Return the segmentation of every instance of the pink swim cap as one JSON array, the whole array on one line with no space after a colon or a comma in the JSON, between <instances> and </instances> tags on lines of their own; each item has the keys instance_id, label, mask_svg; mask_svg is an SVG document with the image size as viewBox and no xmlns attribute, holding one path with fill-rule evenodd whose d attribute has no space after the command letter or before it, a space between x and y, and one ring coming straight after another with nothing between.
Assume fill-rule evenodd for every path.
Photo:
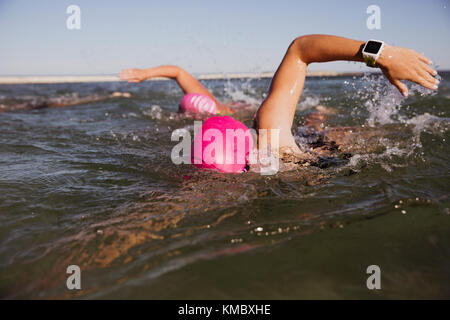
<instances>
[{"instance_id":1,"label":"pink swim cap","mask_svg":"<svg viewBox=\"0 0 450 320\"><path fill-rule=\"evenodd\" d=\"M194 139L191 150L191 160L194 165L201 168L207 168L229 173L239 173L244 171L248 162L250 152L253 148L253 138L250 130L242 123L228 116L221 117L217 116L206 120L198 131Z\"/></svg>"},{"instance_id":2,"label":"pink swim cap","mask_svg":"<svg viewBox=\"0 0 450 320\"><path fill-rule=\"evenodd\" d=\"M198 113L204 113L217 114L217 108L216 104L212 98L204 94L192 93L184 95L180 103L180 108L183 112Z\"/></svg>"}]
</instances>

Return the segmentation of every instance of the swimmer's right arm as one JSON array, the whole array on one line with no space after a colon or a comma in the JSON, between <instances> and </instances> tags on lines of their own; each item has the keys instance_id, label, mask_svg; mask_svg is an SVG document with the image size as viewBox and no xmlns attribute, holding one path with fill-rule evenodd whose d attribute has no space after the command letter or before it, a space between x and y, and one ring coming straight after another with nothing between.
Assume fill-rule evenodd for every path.
<instances>
[{"instance_id":1,"label":"swimmer's right arm","mask_svg":"<svg viewBox=\"0 0 450 320\"><path fill-rule=\"evenodd\" d=\"M122 80L126 80L130 83L138 83L151 78L159 77L163 77L172 79L176 81L185 94L190 93L196 93L203 94L207 95L213 99L219 107L221 105L208 89L205 88L201 83L185 70L177 66L171 65L158 66L160 67L144 69L139 69L135 68L127 69L122 70L119 74L119 78Z\"/></svg>"}]
</instances>

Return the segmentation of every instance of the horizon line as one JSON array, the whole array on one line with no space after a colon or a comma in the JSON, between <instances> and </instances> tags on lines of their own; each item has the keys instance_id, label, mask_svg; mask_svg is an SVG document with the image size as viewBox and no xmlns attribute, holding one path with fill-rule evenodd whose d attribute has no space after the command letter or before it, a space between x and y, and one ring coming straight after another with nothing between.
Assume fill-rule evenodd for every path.
<instances>
[{"instance_id":1,"label":"horizon line","mask_svg":"<svg viewBox=\"0 0 450 320\"><path fill-rule=\"evenodd\" d=\"M117 75L107 74L101 75L6 75L4 76L0 75L0 84L21 84L68 83L101 82L119 82L125 80L120 80ZM243 72L241 73L210 73L194 74L195 77L200 80L238 79L249 78L272 78L275 72ZM363 76L365 72L350 72L328 71L308 71L306 75L308 77L315 77L326 76L330 77L345 76ZM160 77L156 77L144 81L171 80L168 78Z\"/></svg>"},{"instance_id":2,"label":"horizon line","mask_svg":"<svg viewBox=\"0 0 450 320\"><path fill-rule=\"evenodd\" d=\"M125 80L120 80L116 74L104 74L102 75L0 75L0 84L42 84L65 83L78 83L101 82L120 82ZM194 74L195 77L200 80L214 80L237 79L247 79L272 78L275 72L245 72L227 73L210 73ZM306 71L306 77L337 77L354 76L359 77L366 74L374 73L372 74L380 73L379 70L370 71L350 71L346 72L336 71ZM170 80L169 78L161 77L155 77L144 81L153 81ZM443 69L445 70L438 70L438 72L450 72L450 70Z\"/></svg>"}]
</instances>

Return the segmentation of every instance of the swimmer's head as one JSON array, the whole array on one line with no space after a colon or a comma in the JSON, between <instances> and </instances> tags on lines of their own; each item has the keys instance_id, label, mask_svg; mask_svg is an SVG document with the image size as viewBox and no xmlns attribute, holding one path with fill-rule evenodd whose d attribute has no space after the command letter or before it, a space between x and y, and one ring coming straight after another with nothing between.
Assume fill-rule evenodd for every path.
<instances>
[{"instance_id":1,"label":"swimmer's head","mask_svg":"<svg viewBox=\"0 0 450 320\"><path fill-rule=\"evenodd\" d=\"M194 93L190 93L185 95L182 99L180 103L180 109L182 112L195 113L202 113L217 114L218 110L217 106L215 102L212 98L208 96L203 94Z\"/></svg>"},{"instance_id":2,"label":"swimmer's head","mask_svg":"<svg viewBox=\"0 0 450 320\"><path fill-rule=\"evenodd\" d=\"M221 117L212 117L206 120L196 134L192 147L191 157L192 163L198 167L217 170L221 172L234 173L239 173L245 171L248 163L250 153L253 148L253 138L250 130L242 123L228 116Z\"/></svg>"}]
</instances>

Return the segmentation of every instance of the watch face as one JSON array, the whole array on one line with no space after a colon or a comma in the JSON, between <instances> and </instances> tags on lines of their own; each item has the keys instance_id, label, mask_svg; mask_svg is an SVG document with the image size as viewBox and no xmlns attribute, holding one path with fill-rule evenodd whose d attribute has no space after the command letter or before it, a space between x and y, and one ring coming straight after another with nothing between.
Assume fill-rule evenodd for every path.
<instances>
[{"instance_id":1,"label":"watch face","mask_svg":"<svg viewBox=\"0 0 450 320\"><path fill-rule=\"evenodd\" d=\"M382 45L382 43L377 41L368 41L365 47L364 52L366 52L372 54L377 54L380 49Z\"/></svg>"}]
</instances>

